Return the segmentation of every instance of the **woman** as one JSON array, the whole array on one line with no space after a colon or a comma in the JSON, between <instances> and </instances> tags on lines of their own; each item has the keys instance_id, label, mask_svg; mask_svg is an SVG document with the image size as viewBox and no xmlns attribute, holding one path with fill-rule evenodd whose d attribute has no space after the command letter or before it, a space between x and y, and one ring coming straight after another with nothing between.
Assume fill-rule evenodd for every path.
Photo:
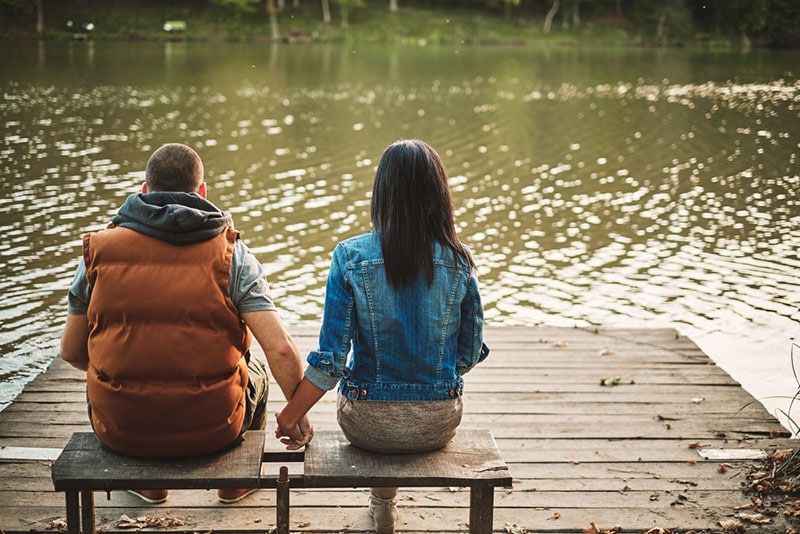
<instances>
[{"instance_id":1,"label":"woman","mask_svg":"<svg viewBox=\"0 0 800 534\"><path fill-rule=\"evenodd\" d=\"M420 140L403 140L390 145L381 157L376 173L371 204L372 232L343 241L334 250L326 290L326 298L318 350L310 353L304 378L283 411L277 414L278 435L289 448L298 448L303 436L295 435L301 418L328 391L339 385L337 412L338 422L346 438L355 446L378 452L405 453L428 451L444 447L454 436L462 415L463 375L487 356L489 350L482 342L483 312L475 274L475 263L468 249L457 239L450 188L442 160L432 147ZM369 509L378 533L394 533L397 488L372 488Z\"/></svg>"}]
</instances>

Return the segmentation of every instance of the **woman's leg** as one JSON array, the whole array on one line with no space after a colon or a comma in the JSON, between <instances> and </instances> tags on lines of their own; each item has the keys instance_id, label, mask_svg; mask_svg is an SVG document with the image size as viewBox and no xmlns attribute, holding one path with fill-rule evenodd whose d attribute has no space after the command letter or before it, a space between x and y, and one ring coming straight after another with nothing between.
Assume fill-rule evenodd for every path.
<instances>
[{"instance_id":1,"label":"woman's leg","mask_svg":"<svg viewBox=\"0 0 800 534\"><path fill-rule=\"evenodd\" d=\"M369 504L369 513L375 525L376 534L394 534L396 521L398 516L396 506L397 496L397 488L390 488L383 487L379 488L371 488L371 492Z\"/></svg>"},{"instance_id":2,"label":"woman's leg","mask_svg":"<svg viewBox=\"0 0 800 534\"><path fill-rule=\"evenodd\" d=\"M338 399L337 418L345 436L354 445L371 451L391 453L410 453L436 450L443 447L452 439L461 420L463 406L460 398L445 401L427 402L394 402L352 401L340 395ZM398 515L396 507L397 499L397 488L371 488L369 512L374 522L377 534L394 534Z\"/></svg>"}]
</instances>

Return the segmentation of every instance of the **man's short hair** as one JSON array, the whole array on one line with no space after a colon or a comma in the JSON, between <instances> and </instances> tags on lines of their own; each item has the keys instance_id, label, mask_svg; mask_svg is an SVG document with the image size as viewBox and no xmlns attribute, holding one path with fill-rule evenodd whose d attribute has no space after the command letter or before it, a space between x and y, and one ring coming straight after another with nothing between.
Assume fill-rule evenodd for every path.
<instances>
[{"instance_id":1,"label":"man's short hair","mask_svg":"<svg viewBox=\"0 0 800 534\"><path fill-rule=\"evenodd\" d=\"M162 146L153 153L147 163L145 175L145 179L148 191L163 191L196 192L203 180L204 170L202 161L198 154L191 148L183 144L177 143L170 143Z\"/></svg>"}]
</instances>

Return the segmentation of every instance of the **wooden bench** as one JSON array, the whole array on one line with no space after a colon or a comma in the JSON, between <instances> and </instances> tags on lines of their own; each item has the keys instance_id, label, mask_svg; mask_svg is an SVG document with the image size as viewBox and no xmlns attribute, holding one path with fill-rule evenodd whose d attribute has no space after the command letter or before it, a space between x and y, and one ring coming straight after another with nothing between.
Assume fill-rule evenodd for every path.
<instances>
[{"instance_id":1,"label":"wooden bench","mask_svg":"<svg viewBox=\"0 0 800 534\"><path fill-rule=\"evenodd\" d=\"M443 449L429 453L411 454L382 454L369 452L350 445L340 431L319 431L303 452L264 452L264 432L249 432L241 445L223 453L204 457L172 459L143 459L120 456L103 448L93 433L75 433L53 465L52 474L55 489L66 493L67 529L69 534L95 533L93 491L140 489L202 489L259 487L276 489L276 533L289 534L290 488L425 487L470 487L469 533L492 533L494 487L512 485L512 479L489 430L460 429L454 439ZM304 461L303 475L289 476L287 466L281 466L276 476L261 476L262 463L276 463Z\"/></svg>"},{"instance_id":2,"label":"wooden bench","mask_svg":"<svg viewBox=\"0 0 800 534\"><path fill-rule=\"evenodd\" d=\"M248 432L244 441L238 446L214 455L185 458L163 459L133 458L116 454L103 447L94 433L74 433L52 467L52 475L55 491L65 491L67 530L69 534L78 534L82 527L84 534L93 534L95 530L94 501L93 492L136 489L204 489L260 487L261 463L265 440L265 432Z\"/></svg>"},{"instance_id":3,"label":"wooden bench","mask_svg":"<svg viewBox=\"0 0 800 534\"><path fill-rule=\"evenodd\" d=\"M318 432L305 450L303 485L307 488L372 487L470 487L469 533L474 534L487 534L492 532L494 488L500 486L511 487L512 479L489 430L458 429L454 439L444 448L434 452L414 454L383 454L370 452L351 445L339 431Z\"/></svg>"}]
</instances>

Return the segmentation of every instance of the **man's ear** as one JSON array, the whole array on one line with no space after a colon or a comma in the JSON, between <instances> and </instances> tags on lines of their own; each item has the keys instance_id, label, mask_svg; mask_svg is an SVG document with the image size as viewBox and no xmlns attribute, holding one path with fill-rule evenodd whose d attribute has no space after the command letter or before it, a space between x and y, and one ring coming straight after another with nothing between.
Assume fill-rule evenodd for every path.
<instances>
[{"instance_id":1,"label":"man's ear","mask_svg":"<svg viewBox=\"0 0 800 534\"><path fill-rule=\"evenodd\" d=\"M146 182L142 184L142 186L141 190L142 194L147 194L148 192L148 190Z\"/></svg>"},{"instance_id":2,"label":"man's ear","mask_svg":"<svg viewBox=\"0 0 800 534\"><path fill-rule=\"evenodd\" d=\"M205 182L201 182L198 188L198 193L203 199L207 199L207 185Z\"/></svg>"}]
</instances>

